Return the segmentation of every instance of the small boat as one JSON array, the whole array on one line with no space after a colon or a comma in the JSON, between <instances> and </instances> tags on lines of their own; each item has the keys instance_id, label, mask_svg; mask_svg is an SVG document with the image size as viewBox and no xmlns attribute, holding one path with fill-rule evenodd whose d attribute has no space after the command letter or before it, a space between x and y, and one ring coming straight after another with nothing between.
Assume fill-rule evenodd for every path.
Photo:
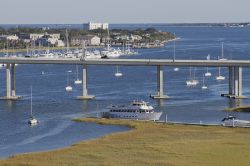
<instances>
[{"instance_id":1,"label":"small boat","mask_svg":"<svg viewBox=\"0 0 250 166\"><path fill-rule=\"evenodd\" d=\"M115 75L116 77L120 77L124 75L120 72L119 73L118 66L116 66L116 71Z\"/></svg>"},{"instance_id":2,"label":"small boat","mask_svg":"<svg viewBox=\"0 0 250 166\"><path fill-rule=\"evenodd\" d=\"M179 71L179 68L174 68L174 71Z\"/></svg>"},{"instance_id":3,"label":"small boat","mask_svg":"<svg viewBox=\"0 0 250 166\"><path fill-rule=\"evenodd\" d=\"M33 116L33 110L32 103L33 105L32 100L32 85L31 88L31 102L30 115L30 119L28 120L28 124L32 126L36 125L40 122Z\"/></svg>"},{"instance_id":4,"label":"small boat","mask_svg":"<svg viewBox=\"0 0 250 166\"><path fill-rule=\"evenodd\" d=\"M222 53L221 58L218 59L220 60L224 61L222 60L226 60L228 59L224 58L224 43L222 41Z\"/></svg>"},{"instance_id":5,"label":"small boat","mask_svg":"<svg viewBox=\"0 0 250 166\"><path fill-rule=\"evenodd\" d=\"M192 70L190 66L190 76L189 80L186 81L186 84L189 88L191 86L195 86L199 84L199 81L195 79L195 71L192 79Z\"/></svg>"},{"instance_id":6,"label":"small boat","mask_svg":"<svg viewBox=\"0 0 250 166\"><path fill-rule=\"evenodd\" d=\"M66 91L69 92L73 90L72 86L69 85L69 73L73 72L72 71L68 71L67 74L67 86L65 88Z\"/></svg>"},{"instance_id":7,"label":"small boat","mask_svg":"<svg viewBox=\"0 0 250 166\"><path fill-rule=\"evenodd\" d=\"M40 73L43 75L46 73L43 71Z\"/></svg>"},{"instance_id":8,"label":"small boat","mask_svg":"<svg viewBox=\"0 0 250 166\"><path fill-rule=\"evenodd\" d=\"M74 82L76 85L81 84L82 84L82 79L81 81L78 77L78 66L76 64L76 80Z\"/></svg>"},{"instance_id":9,"label":"small boat","mask_svg":"<svg viewBox=\"0 0 250 166\"><path fill-rule=\"evenodd\" d=\"M103 118L110 118L123 119L127 119L144 120L159 120L159 119L162 114L162 112L156 112L152 106L148 105L148 103L144 101L134 101L129 104L130 105L114 106L114 105L110 107L108 112L103 112L102 115Z\"/></svg>"},{"instance_id":10,"label":"small boat","mask_svg":"<svg viewBox=\"0 0 250 166\"><path fill-rule=\"evenodd\" d=\"M208 67L207 66L207 70L205 74L205 77L211 77L212 76L211 72L208 71Z\"/></svg>"},{"instance_id":11,"label":"small boat","mask_svg":"<svg viewBox=\"0 0 250 166\"><path fill-rule=\"evenodd\" d=\"M222 127L223 126L232 127L250 127L250 121L242 120L239 119L234 116L229 116L224 118L223 118L221 122Z\"/></svg>"},{"instance_id":12,"label":"small boat","mask_svg":"<svg viewBox=\"0 0 250 166\"><path fill-rule=\"evenodd\" d=\"M203 74L203 84L202 89L205 90L209 88L205 85L205 76Z\"/></svg>"},{"instance_id":13,"label":"small boat","mask_svg":"<svg viewBox=\"0 0 250 166\"><path fill-rule=\"evenodd\" d=\"M217 81L220 81L225 80L225 77L221 75L220 68L219 66L219 74L216 78Z\"/></svg>"}]
</instances>

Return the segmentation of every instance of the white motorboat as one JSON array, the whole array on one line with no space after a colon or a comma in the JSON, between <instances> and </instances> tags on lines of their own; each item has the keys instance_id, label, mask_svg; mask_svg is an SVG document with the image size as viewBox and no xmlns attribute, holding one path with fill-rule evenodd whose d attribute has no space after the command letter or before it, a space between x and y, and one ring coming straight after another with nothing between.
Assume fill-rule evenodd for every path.
<instances>
[{"instance_id":1,"label":"white motorboat","mask_svg":"<svg viewBox=\"0 0 250 166\"><path fill-rule=\"evenodd\" d=\"M129 104L131 105L124 106L126 105L118 106L113 106L109 107L109 111L108 112L104 112L102 113L102 117L107 118L111 118L126 119L145 120L159 120L159 119L162 114L162 112L156 112L152 106L148 105L148 103L143 101L134 101Z\"/></svg>"},{"instance_id":2,"label":"white motorboat","mask_svg":"<svg viewBox=\"0 0 250 166\"><path fill-rule=\"evenodd\" d=\"M233 116L229 116L227 117L222 119L221 124L222 126L233 127L250 127L250 121L242 120L239 119Z\"/></svg>"},{"instance_id":3,"label":"white motorboat","mask_svg":"<svg viewBox=\"0 0 250 166\"><path fill-rule=\"evenodd\" d=\"M108 31L108 35L107 48L106 46L105 50L101 51L101 55L102 57L113 58L117 58L122 55L122 51L119 49L112 48L110 42L109 37L110 39L109 34L109 29Z\"/></svg>"},{"instance_id":4,"label":"white motorboat","mask_svg":"<svg viewBox=\"0 0 250 166\"><path fill-rule=\"evenodd\" d=\"M30 111L30 119L28 120L28 124L32 126L36 125L40 122L33 116L33 108L32 104L33 106L32 99L32 85L31 88L31 103L30 108L31 106Z\"/></svg>"},{"instance_id":5,"label":"white motorboat","mask_svg":"<svg viewBox=\"0 0 250 166\"><path fill-rule=\"evenodd\" d=\"M195 70L192 78L192 70L190 66L190 73L189 80L186 81L186 85L189 86L195 86L199 84L199 81L195 79Z\"/></svg>"},{"instance_id":6,"label":"white motorboat","mask_svg":"<svg viewBox=\"0 0 250 166\"><path fill-rule=\"evenodd\" d=\"M225 77L221 75L220 66L219 69L219 74L216 78L217 81L220 81L225 80Z\"/></svg>"}]
</instances>

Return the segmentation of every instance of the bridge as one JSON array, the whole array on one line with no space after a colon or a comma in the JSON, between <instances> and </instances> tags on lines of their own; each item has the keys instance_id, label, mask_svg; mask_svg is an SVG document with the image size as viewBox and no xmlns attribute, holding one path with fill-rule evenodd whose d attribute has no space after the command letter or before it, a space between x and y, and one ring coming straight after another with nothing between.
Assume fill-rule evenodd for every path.
<instances>
[{"instance_id":1,"label":"bridge","mask_svg":"<svg viewBox=\"0 0 250 166\"><path fill-rule=\"evenodd\" d=\"M82 96L78 96L77 99L87 100L95 98L93 95L89 95L87 89L87 65L112 65L135 66L155 66L157 69L157 91L156 95L150 97L157 99L165 99L169 96L164 95L163 86L164 85L163 68L164 66L193 67L227 67L229 71L228 80L228 94L222 94L222 96L237 99L246 97L242 95L242 69L243 67L247 68L250 67L250 60L184 60L162 59L91 59L69 58L59 58L55 59L49 58L36 58L14 57L0 57L0 63L6 64L6 96L0 98L0 99L11 100L16 100L21 97L16 95L15 78L15 64L56 64L60 65L64 64L73 65L82 65L82 75L83 79L82 84Z\"/></svg>"}]
</instances>

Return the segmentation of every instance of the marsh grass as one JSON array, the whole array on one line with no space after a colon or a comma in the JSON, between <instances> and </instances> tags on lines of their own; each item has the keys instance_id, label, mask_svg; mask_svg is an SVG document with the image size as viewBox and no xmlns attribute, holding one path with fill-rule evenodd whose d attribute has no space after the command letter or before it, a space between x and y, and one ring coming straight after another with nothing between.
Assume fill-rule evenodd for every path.
<instances>
[{"instance_id":1,"label":"marsh grass","mask_svg":"<svg viewBox=\"0 0 250 166\"><path fill-rule=\"evenodd\" d=\"M219 166L223 165L232 166L238 165L240 166L249 165L250 161L249 157L250 145L250 129L238 128L228 128L212 126L208 127L202 126L191 126L168 124L164 124L149 122L137 121L86 118L82 119L75 119L79 122L95 122L101 124L109 124L129 126L134 129L127 132L114 133L95 140L86 141L75 144L67 148L48 152L37 153L18 155L6 160L0 160L0 165L28 165L32 166L36 165L61 166L68 165L72 166L87 165L120 166L126 166L130 165L143 166L147 165L154 166L177 166L182 165L189 166Z\"/></svg>"},{"instance_id":2,"label":"marsh grass","mask_svg":"<svg viewBox=\"0 0 250 166\"><path fill-rule=\"evenodd\" d=\"M241 106L233 108L229 108L225 109L226 111L233 112L249 112L250 114L250 105L246 106Z\"/></svg>"}]
</instances>

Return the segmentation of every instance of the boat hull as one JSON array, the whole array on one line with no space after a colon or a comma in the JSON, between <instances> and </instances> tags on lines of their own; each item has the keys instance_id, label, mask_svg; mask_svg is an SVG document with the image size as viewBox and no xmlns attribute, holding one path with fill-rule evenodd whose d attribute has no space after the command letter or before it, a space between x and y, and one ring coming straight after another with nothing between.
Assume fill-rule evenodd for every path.
<instances>
[{"instance_id":1,"label":"boat hull","mask_svg":"<svg viewBox=\"0 0 250 166\"><path fill-rule=\"evenodd\" d=\"M242 120L237 120L239 119L235 120L227 120L223 122L222 121L222 126L231 127L250 127L250 121Z\"/></svg>"},{"instance_id":2,"label":"boat hull","mask_svg":"<svg viewBox=\"0 0 250 166\"><path fill-rule=\"evenodd\" d=\"M162 114L162 112L145 113L121 113L123 112L118 113L104 112L103 114L102 112L102 117L105 118L123 119L127 119L142 120L159 120Z\"/></svg>"}]
</instances>

